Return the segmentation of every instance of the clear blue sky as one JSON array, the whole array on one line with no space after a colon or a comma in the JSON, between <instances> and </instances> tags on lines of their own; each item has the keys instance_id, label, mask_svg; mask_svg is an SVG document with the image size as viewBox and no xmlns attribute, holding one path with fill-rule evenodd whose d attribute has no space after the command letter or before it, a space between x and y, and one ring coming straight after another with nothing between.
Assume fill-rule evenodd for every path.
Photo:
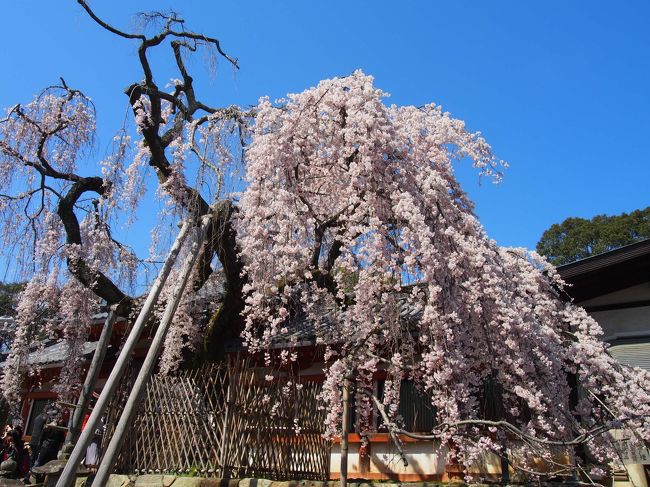
<instances>
[{"instance_id":1,"label":"clear blue sky","mask_svg":"<svg viewBox=\"0 0 650 487\"><path fill-rule=\"evenodd\" d=\"M91 4L98 14L118 27L129 29L134 12L171 7L185 16L187 28L220 38L226 51L241 61L238 73L220 61L215 78L201 77L202 98L214 105L254 104L259 96L279 97L315 85L320 79L348 74L359 67L376 78L377 86L392 94L391 103L418 105L433 101L484 134L499 157L511 163L502 185L479 184L474 172L459 167L459 175L477 205L477 211L489 235L504 245L533 247L545 228L570 216L590 217L600 213L614 214L650 205L650 70L650 1L423 1L417 2L357 1L198 1L188 2L95 0ZM86 92L97 105L100 129L98 153L103 153L128 109L122 89L140 79L134 44L102 31L73 0L64 1L10 2L3 3L2 42L3 75L0 79L0 107L29 101L40 89L64 77L69 84ZM174 74L162 60L159 85ZM205 74L195 62L194 72Z\"/></svg>"}]
</instances>

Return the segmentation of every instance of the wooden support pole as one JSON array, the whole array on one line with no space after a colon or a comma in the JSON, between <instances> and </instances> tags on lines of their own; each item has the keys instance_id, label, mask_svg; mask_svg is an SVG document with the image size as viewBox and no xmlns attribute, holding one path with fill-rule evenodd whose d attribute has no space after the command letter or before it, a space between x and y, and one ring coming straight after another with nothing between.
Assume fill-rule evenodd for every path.
<instances>
[{"instance_id":1,"label":"wooden support pole","mask_svg":"<svg viewBox=\"0 0 650 487\"><path fill-rule=\"evenodd\" d=\"M230 420L231 410L234 406L235 382L235 370L229 366L226 371L228 382L226 394L226 404L222 426L218 467L221 478L230 478L230 471L226 467L229 443L227 440L230 434Z\"/></svg>"},{"instance_id":2,"label":"wooden support pole","mask_svg":"<svg viewBox=\"0 0 650 487\"><path fill-rule=\"evenodd\" d=\"M501 456L501 484L507 485L511 482L509 469L510 465L509 458L507 449L504 448L503 452Z\"/></svg>"},{"instance_id":3,"label":"wooden support pole","mask_svg":"<svg viewBox=\"0 0 650 487\"><path fill-rule=\"evenodd\" d=\"M72 450L80 435L84 417L87 411L91 396L96 384L110 341L114 324L117 319L117 315L116 306L112 306L109 311L105 321L90 365L75 408L73 412L69 431L66 439L66 443L63 448L64 453L68 453Z\"/></svg>"},{"instance_id":4,"label":"wooden support pole","mask_svg":"<svg viewBox=\"0 0 650 487\"><path fill-rule=\"evenodd\" d=\"M350 380L346 377L343 382L342 391L342 426L340 446L340 487L347 487L348 469L348 457L349 445L348 438L350 427L349 403L350 397Z\"/></svg>"},{"instance_id":5,"label":"wooden support pole","mask_svg":"<svg viewBox=\"0 0 650 487\"><path fill-rule=\"evenodd\" d=\"M143 306L115 364L91 414L86 424L86 428L81 433L55 487L69 487L74 484L77 469L85 455L87 448L94 436L94 432L100 424L100 420L115 392L135 346L148 320L171 270L191 227L190 223L185 222L182 227L168 254L167 258L143 305Z\"/></svg>"},{"instance_id":6,"label":"wooden support pole","mask_svg":"<svg viewBox=\"0 0 650 487\"><path fill-rule=\"evenodd\" d=\"M115 430L98 468L97 472L92 484L93 487L102 487L106 485L127 433L138 410L146 386L156 364L168 330L179 304L192 270L199 254L210 220L210 216L203 216L200 227L194 227L192 239L190 248L170 299L167 304L164 313L135 382Z\"/></svg>"}]
</instances>

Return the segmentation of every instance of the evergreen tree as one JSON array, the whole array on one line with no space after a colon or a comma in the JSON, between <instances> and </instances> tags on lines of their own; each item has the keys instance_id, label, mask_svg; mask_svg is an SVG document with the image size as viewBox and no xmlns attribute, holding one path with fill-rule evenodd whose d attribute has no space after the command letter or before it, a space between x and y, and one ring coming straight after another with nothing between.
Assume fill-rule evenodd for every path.
<instances>
[{"instance_id":1,"label":"evergreen tree","mask_svg":"<svg viewBox=\"0 0 650 487\"><path fill-rule=\"evenodd\" d=\"M541 238L537 245L537 252L545 256L555 265L561 265L619 248L650 237L650 207L613 216L603 215L597 215L589 220L583 218L573 217L568 218L559 224L554 224L542 234Z\"/></svg>"}]
</instances>

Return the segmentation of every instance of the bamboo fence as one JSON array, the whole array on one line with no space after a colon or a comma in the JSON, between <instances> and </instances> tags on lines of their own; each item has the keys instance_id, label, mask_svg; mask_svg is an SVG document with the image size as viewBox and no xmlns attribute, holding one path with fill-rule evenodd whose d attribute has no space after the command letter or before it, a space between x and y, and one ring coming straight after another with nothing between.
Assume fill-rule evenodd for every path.
<instances>
[{"instance_id":1,"label":"bamboo fence","mask_svg":"<svg viewBox=\"0 0 650 487\"><path fill-rule=\"evenodd\" d=\"M140 474L155 473L191 474L223 478L259 477L273 479L303 479L326 480L329 474L330 444L322 438L325 411L318 407L320 384L312 382L298 384L292 376L266 380L266 371L250 368L244 360L226 365L209 364L197 369L186 370L172 376L154 375L149 383L138 414L121 450L116 466L117 471ZM107 413L106 433L103 444L107 444L137 372L132 367L124 377Z\"/></svg>"}]
</instances>

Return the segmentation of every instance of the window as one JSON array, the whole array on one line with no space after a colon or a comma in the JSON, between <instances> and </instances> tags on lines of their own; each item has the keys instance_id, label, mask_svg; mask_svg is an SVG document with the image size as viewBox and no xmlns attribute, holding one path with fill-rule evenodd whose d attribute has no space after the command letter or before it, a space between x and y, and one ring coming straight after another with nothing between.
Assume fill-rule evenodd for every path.
<instances>
[{"instance_id":1,"label":"window","mask_svg":"<svg viewBox=\"0 0 650 487\"><path fill-rule=\"evenodd\" d=\"M434 426L434 408L431 402L431 398L416 387L413 381L409 380L402 380L400 387L400 401L398 409L398 414L402 418L405 430L412 432L430 432ZM385 381L380 379L377 383L377 395L380 400L383 399ZM377 427L379 428L383 422L381 417L377 414Z\"/></svg>"},{"instance_id":2,"label":"window","mask_svg":"<svg viewBox=\"0 0 650 487\"><path fill-rule=\"evenodd\" d=\"M403 417L405 430L412 432L430 432L434 426L434 409L430 397L424 394L423 391L419 391L411 380L406 380L401 382L400 391L400 400L398 412Z\"/></svg>"},{"instance_id":3,"label":"window","mask_svg":"<svg viewBox=\"0 0 650 487\"><path fill-rule=\"evenodd\" d=\"M31 436L33 431L34 419L44 411L46 406L50 400L48 399L34 399L32 402L32 406L30 412L26 430L24 434Z\"/></svg>"}]
</instances>

